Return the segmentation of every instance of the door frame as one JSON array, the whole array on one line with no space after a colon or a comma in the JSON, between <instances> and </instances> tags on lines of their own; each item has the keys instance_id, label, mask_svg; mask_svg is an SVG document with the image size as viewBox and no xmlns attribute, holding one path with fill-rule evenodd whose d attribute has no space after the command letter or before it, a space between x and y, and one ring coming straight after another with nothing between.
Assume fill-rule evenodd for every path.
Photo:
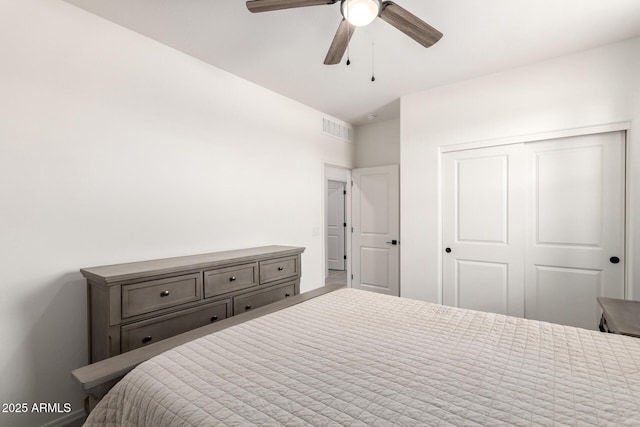
<instances>
[{"instance_id":1,"label":"door frame","mask_svg":"<svg viewBox=\"0 0 640 427\"><path fill-rule=\"evenodd\" d=\"M473 149L540 141L593 134L622 131L627 135L631 127L631 122L618 122L614 123L537 133L486 140L468 142L443 146L438 146L438 234L437 239L439 248L443 248L443 237L442 233L443 221L442 217L443 199L443 157L444 153ZM631 212L629 200L631 183L629 181L630 160L628 143L630 138L626 137L624 149L625 161L625 173L624 177L625 193L624 211L625 215L625 229L624 254L625 258L624 285L624 299L631 298L629 284L633 282L632 262L629 262L633 259L629 236ZM443 304L443 259L442 250L438 250L438 303Z\"/></svg>"},{"instance_id":2,"label":"door frame","mask_svg":"<svg viewBox=\"0 0 640 427\"><path fill-rule=\"evenodd\" d=\"M328 181L333 181L344 182L346 191L345 202L345 221L347 224L345 234L345 253L347 258L345 263L345 267L347 278L347 287L351 287L351 276L352 272L351 261L352 252L351 241L352 214L351 211L351 168L337 165L326 162L322 162L322 199L322 252L322 269L325 281L329 272L327 259L328 259L327 231L328 221ZM322 286L325 285L323 280Z\"/></svg>"},{"instance_id":3,"label":"door frame","mask_svg":"<svg viewBox=\"0 0 640 427\"><path fill-rule=\"evenodd\" d=\"M342 246L339 250L339 255L336 260L330 260L328 255L327 258L328 264L327 269L330 270L333 262L334 270L345 271L346 275L346 263L347 265L346 252L347 231L346 222L346 206L347 182L330 179L329 180L327 211L336 209L340 211L341 220L337 225L333 224L332 228L338 228L342 234ZM339 191L339 202L335 203L332 203L331 192L333 190ZM325 241L327 241L327 256L329 248L328 241L330 236L329 229L329 223L325 228ZM328 213L327 219L336 214L336 212ZM341 264L342 268L336 268L336 263Z\"/></svg>"}]
</instances>

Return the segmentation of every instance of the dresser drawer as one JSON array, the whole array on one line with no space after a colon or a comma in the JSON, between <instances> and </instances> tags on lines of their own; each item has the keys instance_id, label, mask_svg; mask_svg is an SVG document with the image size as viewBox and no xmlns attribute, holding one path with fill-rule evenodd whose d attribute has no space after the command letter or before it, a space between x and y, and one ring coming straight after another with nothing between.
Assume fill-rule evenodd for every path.
<instances>
[{"instance_id":1,"label":"dresser drawer","mask_svg":"<svg viewBox=\"0 0 640 427\"><path fill-rule=\"evenodd\" d=\"M252 287L258 285L258 263L252 263L243 265L207 271L204 272L204 297L207 298Z\"/></svg>"},{"instance_id":2,"label":"dresser drawer","mask_svg":"<svg viewBox=\"0 0 640 427\"><path fill-rule=\"evenodd\" d=\"M295 283L288 283L283 285L279 285L273 288L255 291L235 297L233 299L234 315L248 311L283 299L294 295L295 289Z\"/></svg>"},{"instance_id":3,"label":"dresser drawer","mask_svg":"<svg viewBox=\"0 0 640 427\"><path fill-rule=\"evenodd\" d=\"M229 299L222 301L164 316L123 326L121 328L121 352L129 351L143 346L208 324L226 318L230 303Z\"/></svg>"},{"instance_id":4,"label":"dresser drawer","mask_svg":"<svg viewBox=\"0 0 640 427\"><path fill-rule=\"evenodd\" d=\"M298 265L298 256L293 256L291 257L279 258L260 262L260 284L273 281L293 276L299 276Z\"/></svg>"},{"instance_id":5,"label":"dresser drawer","mask_svg":"<svg viewBox=\"0 0 640 427\"><path fill-rule=\"evenodd\" d=\"M199 300L201 297L201 275L197 273L185 275L131 284L122 286L121 294L122 298L122 317L125 318L175 306L186 303Z\"/></svg>"}]
</instances>

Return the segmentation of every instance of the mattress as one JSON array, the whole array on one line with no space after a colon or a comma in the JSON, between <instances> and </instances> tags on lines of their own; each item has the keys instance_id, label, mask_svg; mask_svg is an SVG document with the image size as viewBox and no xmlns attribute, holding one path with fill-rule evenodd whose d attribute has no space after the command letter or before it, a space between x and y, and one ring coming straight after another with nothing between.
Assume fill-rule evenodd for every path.
<instances>
[{"instance_id":1,"label":"mattress","mask_svg":"<svg viewBox=\"0 0 640 427\"><path fill-rule=\"evenodd\" d=\"M270 425L313 426L347 425L351 426L426 425L438 426L511 425L640 425L640 339L507 316L462 309L350 289L342 289L182 345L153 358L134 369L108 393L89 416L85 425L150 426Z\"/></svg>"}]
</instances>

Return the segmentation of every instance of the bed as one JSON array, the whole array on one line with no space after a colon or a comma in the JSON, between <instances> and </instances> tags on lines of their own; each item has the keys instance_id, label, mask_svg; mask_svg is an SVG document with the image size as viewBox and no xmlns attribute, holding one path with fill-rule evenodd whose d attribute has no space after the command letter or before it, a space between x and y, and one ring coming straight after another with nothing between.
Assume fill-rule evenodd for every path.
<instances>
[{"instance_id":1,"label":"bed","mask_svg":"<svg viewBox=\"0 0 640 427\"><path fill-rule=\"evenodd\" d=\"M135 426L286 425L300 426L472 425L640 425L640 339L488 313L462 309L350 289L340 289L175 347L139 365L112 388L89 415L86 426Z\"/></svg>"}]
</instances>

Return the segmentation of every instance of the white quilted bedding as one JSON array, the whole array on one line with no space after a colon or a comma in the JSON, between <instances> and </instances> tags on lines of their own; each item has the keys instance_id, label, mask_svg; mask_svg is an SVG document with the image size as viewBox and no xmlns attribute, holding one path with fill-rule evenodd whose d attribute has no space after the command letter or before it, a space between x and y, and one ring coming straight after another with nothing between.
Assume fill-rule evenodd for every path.
<instances>
[{"instance_id":1,"label":"white quilted bedding","mask_svg":"<svg viewBox=\"0 0 640 427\"><path fill-rule=\"evenodd\" d=\"M112 389L91 414L85 425L133 426L300 425L330 426L444 425L619 425L640 426L640 339L455 308L349 289L343 289L177 347L140 365Z\"/></svg>"}]
</instances>

